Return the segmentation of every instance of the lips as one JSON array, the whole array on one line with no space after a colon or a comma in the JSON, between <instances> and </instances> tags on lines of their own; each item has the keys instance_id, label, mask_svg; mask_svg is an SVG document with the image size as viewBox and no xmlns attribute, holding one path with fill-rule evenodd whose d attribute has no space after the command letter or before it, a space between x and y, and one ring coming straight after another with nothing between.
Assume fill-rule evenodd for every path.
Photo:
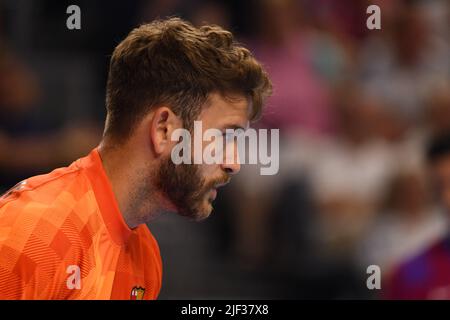
<instances>
[{"instance_id":1,"label":"lips","mask_svg":"<svg viewBox=\"0 0 450 320\"><path fill-rule=\"evenodd\" d=\"M230 179L228 179L228 180L222 183L217 183L219 184L214 185L214 187L210 189L210 194L211 194L209 198L210 201L214 201L216 199L218 192L218 188L220 188L226 185L230 182Z\"/></svg>"},{"instance_id":2,"label":"lips","mask_svg":"<svg viewBox=\"0 0 450 320\"><path fill-rule=\"evenodd\" d=\"M217 189L226 185L231 181L229 180L226 181L226 182L215 185L214 189Z\"/></svg>"},{"instance_id":3,"label":"lips","mask_svg":"<svg viewBox=\"0 0 450 320\"><path fill-rule=\"evenodd\" d=\"M229 180L226 182L215 185L215 187L211 189L211 200L215 201L214 200L216 199L218 191L218 188L220 188L228 184L229 182Z\"/></svg>"},{"instance_id":4,"label":"lips","mask_svg":"<svg viewBox=\"0 0 450 320\"><path fill-rule=\"evenodd\" d=\"M217 188L216 190L215 188L211 190L211 200L214 201L216 199L217 195Z\"/></svg>"}]
</instances>

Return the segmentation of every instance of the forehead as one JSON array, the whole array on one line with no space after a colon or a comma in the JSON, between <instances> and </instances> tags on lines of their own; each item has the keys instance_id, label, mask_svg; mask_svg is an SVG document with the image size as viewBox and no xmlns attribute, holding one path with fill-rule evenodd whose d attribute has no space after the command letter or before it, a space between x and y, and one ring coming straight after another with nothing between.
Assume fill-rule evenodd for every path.
<instances>
[{"instance_id":1,"label":"forehead","mask_svg":"<svg viewBox=\"0 0 450 320\"><path fill-rule=\"evenodd\" d=\"M208 127L220 127L225 125L247 128L249 124L249 117L251 110L251 106L250 99L242 95L236 95L225 97L217 93L212 93L209 98L207 104L200 114L199 119Z\"/></svg>"}]
</instances>

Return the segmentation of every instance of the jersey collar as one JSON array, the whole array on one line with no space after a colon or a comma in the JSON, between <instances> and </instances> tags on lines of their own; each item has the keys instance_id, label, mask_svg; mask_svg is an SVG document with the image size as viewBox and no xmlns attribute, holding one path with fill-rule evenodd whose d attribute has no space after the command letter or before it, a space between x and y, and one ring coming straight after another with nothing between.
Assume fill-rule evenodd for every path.
<instances>
[{"instance_id":1,"label":"jersey collar","mask_svg":"<svg viewBox=\"0 0 450 320\"><path fill-rule=\"evenodd\" d=\"M94 148L89 155L83 158L79 159L79 166L84 169L90 181L104 222L114 242L122 246L128 239L132 232L126 223L120 210L110 182L105 172L101 158L97 148Z\"/></svg>"}]
</instances>

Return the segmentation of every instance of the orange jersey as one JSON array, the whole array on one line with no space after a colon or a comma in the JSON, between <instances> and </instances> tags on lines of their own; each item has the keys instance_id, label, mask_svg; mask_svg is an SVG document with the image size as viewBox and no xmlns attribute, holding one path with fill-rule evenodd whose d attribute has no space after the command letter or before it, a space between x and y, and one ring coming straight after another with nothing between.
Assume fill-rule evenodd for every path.
<instances>
[{"instance_id":1,"label":"orange jersey","mask_svg":"<svg viewBox=\"0 0 450 320\"><path fill-rule=\"evenodd\" d=\"M109 181L104 170L99 153L95 148L89 155L74 162L68 167L57 169L48 174L36 176L23 181L0 198L0 299L156 299L161 288L162 272L162 264L158 246L147 226L143 224L132 230L126 224L119 209Z\"/></svg>"}]
</instances>

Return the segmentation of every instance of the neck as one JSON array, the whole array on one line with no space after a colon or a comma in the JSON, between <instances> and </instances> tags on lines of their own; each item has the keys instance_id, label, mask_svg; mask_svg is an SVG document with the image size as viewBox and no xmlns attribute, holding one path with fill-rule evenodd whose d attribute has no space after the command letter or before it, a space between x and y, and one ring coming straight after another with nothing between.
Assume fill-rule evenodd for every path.
<instances>
[{"instance_id":1,"label":"neck","mask_svg":"<svg viewBox=\"0 0 450 320\"><path fill-rule=\"evenodd\" d=\"M148 222L165 211L160 204L162 203L157 192L153 192L154 188L150 187L153 181L149 176L150 170L140 163L139 158L136 152L126 147L110 147L102 141L98 149L106 174L112 186L113 192L124 220L131 230L142 224Z\"/></svg>"}]
</instances>

